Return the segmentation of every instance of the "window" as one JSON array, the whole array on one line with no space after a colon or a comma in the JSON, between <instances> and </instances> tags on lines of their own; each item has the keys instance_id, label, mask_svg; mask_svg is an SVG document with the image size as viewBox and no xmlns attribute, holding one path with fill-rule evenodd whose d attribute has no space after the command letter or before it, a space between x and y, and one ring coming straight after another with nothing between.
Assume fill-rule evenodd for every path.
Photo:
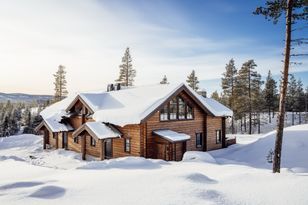
<instances>
[{"instance_id":1,"label":"window","mask_svg":"<svg viewBox=\"0 0 308 205\"><path fill-rule=\"evenodd\" d=\"M55 139L57 134L58 133L53 133L53 139Z\"/></svg>"},{"instance_id":2,"label":"window","mask_svg":"<svg viewBox=\"0 0 308 205\"><path fill-rule=\"evenodd\" d=\"M202 133L196 133L196 146L197 148L201 148L203 143L202 140Z\"/></svg>"},{"instance_id":3,"label":"window","mask_svg":"<svg viewBox=\"0 0 308 205\"><path fill-rule=\"evenodd\" d=\"M168 120L168 105L165 105L161 111L160 112L160 119L161 121L165 121Z\"/></svg>"},{"instance_id":4,"label":"window","mask_svg":"<svg viewBox=\"0 0 308 205\"><path fill-rule=\"evenodd\" d=\"M193 119L193 110L191 106L187 105L186 110L187 108L186 118L189 119Z\"/></svg>"},{"instance_id":5,"label":"window","mask_svg":"<svg viewBox=\"0 0 308 205\"><path fill-rule=\"evenodd\" d=\"M124 151L129 153L130 151L131 142L129 141L132 141L128 138L123 139L125 140L124 147Z\"/></svg>"},{"instance_id":6,"label":"window","mask_svg":"<svg viewBox=\"0 0 308 205\"><path fill-rule=\"evenodd\" d=\"M193 107L189 105L185 102L183 98L179 97L175 97L177 98L174 98L166 105L160 110L160 119L161 121L174 120L185 120L185 119L189 120L193 119Z\"/></svg>"},{"instance_id":7,"label":"window","mask_svg":"<svg viewBox=\"0 0 308 205\"><path fill-rule=\"evenodd\" d=\"M183 99L179 97L178 100L178 108L179 112L178 110L179 116L178 114L178 119L181 120L186 118L185 113L186 105Z\"/></svg>"},{"instance_id":8,"label":"window","mask_svg":"<svg viewBox=\"0 0 308 205\"><path fill-rule=\"evenodd\" d=\"M91 145L91 146L95 147L96 145L96 140L92 137L90 137Z\"/></svg>"},{"instance_id":9,"label":"window","mask_svg":"<svg viewBox=\"0 0 308 205\"><path fill-rule=\"evenodd\" d=\"M169 113L169 119L172 120L176 120L177 118L177 98L173 98L170 102Z\"/></svg>"},{"instance_id":10,"label":"window","mask_svg":"<svg viewBox=\"0 0 308 205\"><path fill-rule=\"evenodd\" d=\"M79 142L79 137L77 136L78 137L74 137L74 143L78 144Z\"/></svg>"},{"instance_id":11,"label":"window","mask_svg":"<svg viewBox=\"0 0 308 205\"><path fill-rule=\"evenodd\" d=\"M221 144L222 143L221 130L216 130L216 144Z\"/></svg>"}]
</instances>

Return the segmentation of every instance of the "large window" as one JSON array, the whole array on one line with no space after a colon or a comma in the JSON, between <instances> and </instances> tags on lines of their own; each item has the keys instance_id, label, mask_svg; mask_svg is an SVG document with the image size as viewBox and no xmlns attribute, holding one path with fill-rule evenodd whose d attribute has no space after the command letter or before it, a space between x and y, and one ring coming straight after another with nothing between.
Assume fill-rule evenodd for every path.
<instances>
[{"instance_id":1,"label":"large window","mask_svg":"<svg viewBox=\"0 0 308 205\"><path fill-rule=\"evenodd\" d=\"M193 119L193 110L192 106L191 106L185 102L183 98L179 97L175 97L177 98L174 98L160 110L160 119L161 121L174 120L182 120Z\"/></svg>"},{"instance_id":2,"label":"large window","mask_svg":"<svg viewBox=\"0 0 308 205\"><path fill-rule=\"evenodd\" d=\"M202 133L196 133L196 146L197 148L201 148L203 143L202 140Z\"/></svg>"},{"instance_id":3,"label":"large window","mask_svg":"<svg viewBox=\"0 0 308 205\"><path fill-rule=\"evenodd\" d=\"M177 103L177 98L175 98L170 101L169 112L169 119L172 120L176 120L177 118L177 108L178 110Z\"/></svg>"},{"instance_id":4,"label":"large window","mask_svg":"<svg viewBox=\"0 0 308 205\"><path fill-rule=\"evenodd\" d=\"M216 144L221 144L222 142L221 130L216 130Z\"/></svg>"},{"instance_id":5,"label":"large window","mask_svg":"<svg viewBox=\"0 0 308 205\"><path fill-rule=\"evenodd\" d=\"M185 114L186 110L186 105L183 99L182 98L178 98L178 111L179 109L178 115L178 119L184 119L186 118Z\"/></svg>"},{"instance_id":6,"label":"large window","mask_svg":"<svg viewBox=\"0 0 308 205\"><path fill-rule=\"evenodd\" d=\"M165 105L161 111L160 112L160 120L163 121L168 120L168 105Z\"/></svg>"},{"instance_id":7,"label":"large window","mask_svg":"<svg viewBox=\"0 0 308 205\"><path fill-rule=\"evenodd\" d=\"M124 151L130 153L131 143L131 142L130 138L125 138L124 141L125 139L124 147Z\"/></svg>"}]
</instances>

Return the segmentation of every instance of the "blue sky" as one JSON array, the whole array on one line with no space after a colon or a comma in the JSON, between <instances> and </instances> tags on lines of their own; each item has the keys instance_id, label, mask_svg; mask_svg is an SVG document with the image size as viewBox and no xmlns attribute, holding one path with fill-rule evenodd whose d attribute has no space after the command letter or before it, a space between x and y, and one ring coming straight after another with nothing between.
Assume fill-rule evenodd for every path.
<instances>
[{"instance_id":1,"label":"blue sky","mask_svg":"<svg viewBox=\"0 0 308 205\"><path fill-rule=\"evenodd\" d=\"M130 46L134 66L137 71L136 85L159 83L163 75L167 75L170 82L177 83L185 81L188 74L195 69L199 79L208 82L216 82L215 86L219 85L219 80L226 64L230 58L234 58L238 69L246 60L255 59L260 73L266 75L269 69L275 74L279 74L282 67L281 61L283 49L284 27L283 21L276 26L261 16L255 16L251 13L258 5L262 5L264 1L252 0L157 0L153 1L145 0L48 0L44 1L34 0L24 1L20 0L0 1L0 31L1 35L0 60L1 69L9 68L0 77L0 92L21 92L43 94L53 94L52 74L56 71L58 64L64 64L67 68L68 91L73 92L104 88L106 84L117 78L120 61L126 47ZM308 71L307 59L299 59L304 64L300 66L292 66L291 72ZM213 85L203 83L202 86L210 92ZM308 35L307 30L299 33L304 36Z\"/></svg>"}]
</instances>

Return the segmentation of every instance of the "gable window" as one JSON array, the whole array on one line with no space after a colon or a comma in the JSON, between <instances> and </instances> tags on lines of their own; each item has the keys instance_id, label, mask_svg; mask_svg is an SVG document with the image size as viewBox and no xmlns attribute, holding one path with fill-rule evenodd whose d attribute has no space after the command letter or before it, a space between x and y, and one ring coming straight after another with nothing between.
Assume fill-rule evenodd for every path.
<instances>
[{"instance_id":1,"label":"gable window","mask_svg":"<svg viewBox=\"0 0 308 205\"><path fill-rule=\"evenodd\" d=\"M203 143L202 140L202 133L196 133L196 146L197 148L201 148Z\"/></svg>"},{"instance_id":2,"label":"gable window","mask_svg":"<svg viewBox=\"0 0 308 205\"><path fill-rule=\"evenodd\" d=\"M216 144L221 144L222 142L221 130L216 130Z\"/></svg>"},{"instance_id":3,"label":"gable window","mask_svg":"<svg viewBox=\"0 0 308 205\"><path fill-rule=\"evenodd\" d=\"M185 119L186 116L185 115L186 105L183 99L179 97L178 100L178 111L179 109L178 114L179 112L178 119L182 120L180 119Z\"/></svg>"},{"instance_id":4,"label":"gable window","mask_svg":"<svg viewBox=\"0 0 308 205\"><path fill-rule=\"evenodd\" d=\"M74 137L74 143L78 144L79 142L79 137L77 136L78 137Z\"/></svg>"},{"instance_id":5,"label":"gable window","mask_svg":"<svg viewBox=\"0 0 308 205\"><path fill-rule=\"evenodd\" d=\"M160 112L160 119L161 121L165 121L168 120L168 105L165 105L161 111Z\"/></svg>"},{"instance_id":6,"label":"gable window","mask_svg":"<svg viewBox=\"0 0 308 205\"><path fill-rule=\"evenodd\" d=\"M90 137L90 140L91 146L95 147L96 145L96 140L92 137Z\"/></svg>"},{"instance_id":7,"label":"gable window","mask_svg":"<svg viewBox=\"0 0 308 205\"><path fill-rule=\"evenodd\" d=\"M193 119L193 107L188 104L183 98L179 97L175 97L167 104L160 110L160 121L175 120L189 120Z\"/></svg>"},{"instance_id":8,"label":"gable window","mask_svg":"<svg viewBox=\"0 0 308 205\"><path fill-rule=\"evenodd\" d=\"M177 98L173 98L170 102L169 113L169 119L172 120L176 120L177 118Z\"/></svg>"},{"instance_id":9,"label":"gable window","mask_svg":"<svg viewBox=\"0 0 308 205\"><path fill-rule=\"evenodd\" d=\"M125 138L124 141L125 139L124 144L124 151L130 153L131 143L131 139L129 138Z\"/></svg>"},{"instance_id":10,"label":"gable window","mask_svg":"<svg viewBox=\"0 0 308 205\"><path fill-rule=\"evenodd\" d=\"M189 119L193 119L193 110L191 106L187 105L186 110L187 108L186 118Z\"/></svg>"}]
</instances>

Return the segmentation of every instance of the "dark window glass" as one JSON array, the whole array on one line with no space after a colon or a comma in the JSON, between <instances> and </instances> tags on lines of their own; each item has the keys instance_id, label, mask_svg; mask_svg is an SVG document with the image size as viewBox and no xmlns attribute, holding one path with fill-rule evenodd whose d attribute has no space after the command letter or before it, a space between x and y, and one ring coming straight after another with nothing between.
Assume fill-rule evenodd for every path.
<instances>
[{"instance_id":1,"label":"dark window glass","mask_svg":"<svg viewBox=\"0 0 308 205\"><path fill-rule=\"evenodd\" d=\"M124 148L125 152L130 152L130 139L129 138L125 138Z\"/></svg>"},{"instance_id":2,"label":"dark window glass","mask_svg":"<svg viewBox=\"0 0 308 205\"><path fill-rule=\"evenodd\" d=\"M58 133L53 133L53 139L55 139L57 134Z\"/></svg>"},{"instance_id":3,"label":"dark window glass","mask_svg":"<svg viewBox=\"0 0 308 205\"><path fill-rule=\"evenodd\" d=\"M91 146L94 146L95 148L96 144L96 140L92 137L90 138L91 140Z\"/></svg>"},{"instance_id":4,"label":"dark window glass","mask_svg":"<svg viewBox=\"0 0 308 205\"><path fill-rule=\"evenodd\" d=\"M179 111L178 112L179 114L178 119L185 119L185 109L186 105L183 99L179 97L178 100L178 107Z\"/></svg>"},{"instance_id":5,"label":"dark window glass","mask_svg":"<svg viewBox=\"0 0 308 205\"><path fill-rule=\"evenodd\" d=\"M162 108L164 109L161 109L160 114L160 120L163 121L168 120L168 105L166 105Z\"/></svg>"},{"instance_id":6,"label":"dark window glass","mask_svg":"<svg viewBox=\"0 0 308 205\"><path fill-rule=\"evenodd\" d=\"M222 142L221 130L216 130L216 144L221 144Z\"/></svg>"},{"instance_id":7,"label":"dark window glass","mask_svg":"<svg viewBox=\"0 0 308 205\"><path fill-rule=\"evenodd\" d=\"M79 142L79 137L77 136L78 137L74 137L74 143L78 144Z\"/></svg>"},{"instance_id":8,"label":"dark window glass","mask_svg":"<svg viewBox=\"0 0 308 205\"><path fill-rule=\"evenodd\" d=\"M189 119L193 119L193 111L192 106L191 108L188 104L187 107L187 111L186 118Z\"/></svg>"},{"instance_id":9,"label":"dark window glass","mask_svg":"<svg viewBox=\"0 0 308 205\"><path fill-rule=\"evenodd\" d=\"M176 120L177 118L177 98L175 98L170 101L169 119L172 120Z\"/></svg>"},{"instance_id":10,"label":"dark window glass","mask_svg":"<svg viewBox=\"0 0 308 205\"><path fill-rule=\"evenodd\" d=\"M196 146L197 148L201 148L202 146L202 133L196 133Z\"/></svg>"}]
</instances>

